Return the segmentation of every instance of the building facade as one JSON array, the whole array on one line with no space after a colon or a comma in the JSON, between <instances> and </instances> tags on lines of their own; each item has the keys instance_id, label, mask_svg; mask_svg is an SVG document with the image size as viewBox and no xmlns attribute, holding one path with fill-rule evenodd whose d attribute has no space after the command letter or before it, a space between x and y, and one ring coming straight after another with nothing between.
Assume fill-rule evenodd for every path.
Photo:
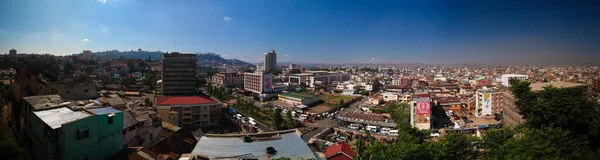
<instances>
[{"instance_id":1,"label":"building facade","mask_svg":"<svg viewBox=\"0 0 600 160\"><path fill-rule=\"evenodd\" d=\"M419 129L427 130L431 129L431 118L430 120L431 112L431 101L429 97L425 97L421 98L417 98L413 99L409 104L411 105L410 113L411 112L410 122L411 126L415 127Z\"/></svg>"},{"instance_id":2,"label":"building facade","mask_svg":"<svg viewBox=\"0 0 600 160\"><path fill-rule=\"evenodd\" d=\"M351 75L349 73L343 72L339 72L317 71L307 71L309 72L298 74L292 74L289 78L289 82L292 82L300 84L305 84L310 87L313 88L317 86L330 86L332 85L334 81L346 81L350 80Z\"/></svg>"},{"instance_id":3,"label":"building facade","mask_svg":"<svg viewBox=\"0 0 600 160\"><path fill-rule=\"evenodd\" d=\"M263 66L264 71L268 72L271 71L276 70L277 64L277 56L275 52L275 50L272 50L269 52L264 53L264 62Z\"/></svg>"},{"instance_id":4,"label":"building facade","mask_svg":"<svg viewBox=\"0 0 600 160\"><path fill-rule=\"evenodd\" d=\"M161 117L170 117L171 113L177 114L177 124L182 127L187 127L193 130L199 129L201 127L205 127L217 125L222 116L223 105L220 101L213 99L209 97L197 96L157 96L156 99L156 107L159 114L161 114Z\"/></svg>"},{"instance_id":5,"label":"building facade","mask_svg":"<svg viewBox=\"0 0 600 160\"><path fill-rule=\"evenodd\" d=\"M211 81L213 85L225 87L242 87L244 83L244 74L232 73L217 73L212 77Z\"/></svg>"},{"instance_id":6,"label":"building facade","mask_svg":"<svg viewBox=\"0 0 600 160\"><path fill-rule=\"evenodd\" d=\"M512 77L513 78L520 80L526 80L528 79L528 75L512 74L505 74L501 76L501 84L504 86L510 86L509 81Z\"/></svg>"},{"instance_id":7,"label":"building facade","mask_svg":"<svg viewBox=\"0 0 600 160\"><path fill-rule=\"evenodd\" d=\"M475 99L475 110L476 116L483 116L497 114L501 114L503 110L503 94L500 90L485 88L483 89L477 90L475 94L474 93Z\"/></svg>"},{"instance_id":8,"label":"building facade","mask_svg":"<svg viewBox=\"0 0 600 160\"><path fill-rule=\"evenodd\" d=\"M34 154L35 159L105 159L113 155L122 150L123 146L123 138L121 132L123 128L123 117L121 112L112 108L98 106L94 109L74 109L69 106L70 103L62 101L60 96L55 95L24 97L24 107L21 120L22 134L25 140L31 144L31 150Z\"/></svg>"},{"instance_id":9,"label":"building facade","mask_svg":"<svg viewBox=\"0 0 600 160\"><path fill-rule=\"evenodd\" d=\"M92 52L89 50L84 50L82 54L83 58L83 60L88 61L90 61L92 58Z\"/></svg>"},{"instance_id":10,"label":"building facade","mask_svg":"<svg viewBox=\"0 0 600 160\"><path fill-rule=\"evenodd\" d=\"M289 93L285 94L279 94L278 97L278 101L295 106L306 105L306 106L310 106L315 104L320 100L319 97L319 96L307 94L299 93Z\"/></svg>"},{"instance_id":11,"label":"building facade","mask_svg":"<svg viewBox=\"0 0 600 160\"><path fill-rule=\"evenodd\" d=\"M9 51L9 56L16 56L17 54L17 50L13 49L12 49L10 50Z\"/></svg>"},{"instance_id":12,"label":"building facade","mask_svg":"<svg viewBox=\"0 0 600 160\"><path fill-rule=\"evenodd\" d=\"M244 89L252 92L259 93L271 93L273 90L273 86L272 81L273 75L271 74L266 73L262 72L255 72L253 73L244 73Z\"/></svg>"},{"instance_id":13,"label":"building facade","mask_svg":"<svg viewBox=\"0 0 600 160\"><path fill-rule=\"evenodd\" d=\"M162 65L162 70L161 74L162 80L161 86L163 95L188 95L193 94L197 92L197 84L196 63L197 59L195 54L183 54L176 52L163 54Z\"/></svg>"}]
</instances>

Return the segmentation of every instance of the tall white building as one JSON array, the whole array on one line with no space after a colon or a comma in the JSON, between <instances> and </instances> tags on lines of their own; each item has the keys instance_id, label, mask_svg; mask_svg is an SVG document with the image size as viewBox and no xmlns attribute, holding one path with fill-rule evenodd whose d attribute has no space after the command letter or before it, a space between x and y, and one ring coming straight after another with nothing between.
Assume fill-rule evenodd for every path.
<instances>
[{"instance_id":1,"label":"tall white building","mask_svg":"<svg viewBox=\"0 0 600 160\"><path fill-rule=\"evenodd\" d=\"M264 71L271 71L276 69L277 63L277 57L275 51L276 50L272 50L269 52L264 53Z\"/></svg>"},{"instance_id":2,"label":"tall white building","mask_svg":"<svg viewBox=\"0 0 600 160\"><path fill-rule=\"evenodd\" d=\"M508 86L506 87L510 86L509 81L511 78L515 78L519 80L526 80L528 79L528 75L514 74L505 74L501 76L501 82L503 86Z\"/></svg>"}]
</instances>

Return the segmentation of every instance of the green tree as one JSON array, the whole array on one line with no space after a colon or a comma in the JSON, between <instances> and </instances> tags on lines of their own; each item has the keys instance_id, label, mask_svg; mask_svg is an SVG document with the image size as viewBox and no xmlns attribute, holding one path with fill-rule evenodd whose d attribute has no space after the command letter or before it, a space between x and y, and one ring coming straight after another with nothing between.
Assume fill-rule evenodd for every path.
<instances>
[{"instance_id":1,"label":"green tree","mask_svg":"<svg viewBox=\"0 0 600 160\"><path fill-rule=\"evenodd\" d=\"M391 119L397 124L397 128L400 130L405 131L413 127L411 126L410 125L410 105L406 103L402 103L398 104L399 103L394 103L388 107L393 108L393 110L389 110L390 116Z\"/></svg>"},{"instance_id":2,"label":"green tree","mask_svg":"<svg viewBox=\"0 0 600 160\"><path fill-rule=\"evenodd\" d=\"M278 129L283 128L282 123L283 125L284 120L282 116L281 115L281 109L277 108L274 110L273 110L270 116L271 116L271 121L275 128L276 127Z\"/></svg>"},{"instance_id":3,"label":"green tree","mask_svg":"<svg viewBox=\"0 0 600 160\"><path fill-rule=\"evenodd\" d=\"M505 146L499 149L504 151L505 155L501 157L505 159L595 159L599 156L597 152L592 152L587 146L585 138L571 138L569 132L560 128L544 127L540 129L530 128L524 128L518 135L510 139L506 142ZM489 158L496 159L491 157L485 157Z\"/></svg>"},{"instance_id":4,"label":"green tree","mask_svg":"<svg viewBox=\"0 0 600 160\"><path fill-rule=\"evenodd\" d=\"M475 150L475 138L461 133L450 132L442 138L439 142L433 143L433 148L435 151L434 157L438 158L447 159L455 159L459 160L466 159L476 159L479 151Z\"/></svg>"},{"instance_id":5,"label":"green tree","mask_svg":"<svg viewBox=\"0 0 600 160\"><path fill-rule=\"evenodd\" d=\"M206 79L204 78L198 78L197 83L198 88L203 87L208 83Z\"/></svg>"},{"instance_id":6,"label":"green tree","mask_svg":"<svg viewBox=\"0 0 600 160\"><path fill-rule=\"evenodd\" d=\"M526 121L525 123L526 127L531 128L539 129L543 127L558 127L570 132L570 137L587 137L591 145L595 149L599 149L600 137L600 132L598 128L600 127L600 107L597 102L589 100L586 96L586 87L564 88L555 88L551 86L544 87L542 91L533 92L529 87L529 82L512 79L510 81L511 86L510 88L516 100L515 104L520 113Z\"/></svg>"},{"instance_id":7,"label":"green tree","mask_svg":"<svg viewBox=\"0 0 600 160\"><path fill-rule=\"evenodd\" d=\"M514 137L515 133L514 130L506 128L502 128L504 129L494 129L486 131L482 139L482 142L481 147L486 151L482 153L481 159L496 159L499 157L504 157L507 153L505 143L509 140Z\"/></svg>"},{"instance_id":8,"label":"green tree","mask_svg":"<svg viewBox=\"0 0 600 160\"><path fill-rule=\"evenodd\" d=\"M340 103L339 101L340 105L342 105L344 104L344 99L340 99Z\"/></svg>"}]
</instances>

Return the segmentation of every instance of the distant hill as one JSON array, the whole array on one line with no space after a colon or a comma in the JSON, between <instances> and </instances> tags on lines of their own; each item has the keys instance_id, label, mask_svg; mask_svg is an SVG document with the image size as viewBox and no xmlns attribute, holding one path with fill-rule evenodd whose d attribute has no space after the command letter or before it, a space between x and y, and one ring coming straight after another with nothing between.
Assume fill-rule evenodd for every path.
<instances>
[{"instance_id":1,"label":"distant hill","mask_svg":"<svg viewBox=\"0 0 600 160\"><path fill-rule=\"evenodd\" d=\"M114 59L118 59L122 57L129 59L150 59L154 61L158 61L162 60L162 56L165 52L157 51L135 51L133 50L129 51L125 51L112 50L108 51L102 51L93 53L93 56L98 57ZM254 66L250 63L246 62L236 59L224 59L221 55L214 53L196 53L198 61L198 66L220 66L224 65L241 66Z\"/></svg>"}]
</instances>

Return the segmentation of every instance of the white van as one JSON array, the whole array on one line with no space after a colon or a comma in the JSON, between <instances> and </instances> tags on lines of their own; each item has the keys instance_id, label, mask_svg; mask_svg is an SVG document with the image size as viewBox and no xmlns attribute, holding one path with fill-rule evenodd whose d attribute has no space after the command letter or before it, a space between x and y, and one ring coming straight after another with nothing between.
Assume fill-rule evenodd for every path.
<instances>
[{"instance_id":1,"label":"white van","mask_svg":"<svg viewBox=\"0 0 600 160\"><path fill-rule=\"evenodd\" d=\"M258 126L258 124L254 121L250 121L249 123L255 128L259 127Z\"/></svg>"},{"instance_id":2,"label":"white van","mask_svg":"<svg viewBox=\"0 0 600 160\"><path fill-rule=\"evenodd\" d=\"M351 129L357 130L361 127L360 126L359 124L352 123L354 124L351 124L347 127Z\"/></svg>"},{"instance_id":3,"label":"white van","mask_svg":"<svg viewBox=\"0 0 600 160\"><path fill-rule=\"evenodd\" d=\"M391 130L391 128L384 127L380 129L380 134L386 135L387 133L388 135Z\"/></svg>"},{"instance_id":4,"label":"white van","mask_svg":"<svg viewBox=\"0 0 600 160\"><path fill-rule=\"evenodd\" d=\"M243 116L240 114L236 114L235 117L236 118L239 120L242 120Z\"/></svg>"},{"instance_id":5,"label":"white van","mask_svg":"<svg viewBox=\"0 0 600 160\"><path fill-rule=\"evenodd\" d=\"M367 124L366 129L370 131L369 132L373 133L378 132L376 131L380 128L377 126L368 125Z\"/></svg>"},{"instance_id":6,"label":"white van","mask_svg":"<svg viewBox=\"0 0 600 160\"><path fill-rule=\"evenodd\" d=\"M388 135L397 136L398 134L398 130L390 130L388 133Z\"/></svg>"},{"instance_id":7,"label":"white van","mask_svg":"<svg viewBox=\"0 0 600 160\"><path fill-rule=\"evenodd\" d=\"M308 117L309 116L305 114L301 114L299 117L300 120L303 121L307 119Z\"/></svg>"}]
</instances>

